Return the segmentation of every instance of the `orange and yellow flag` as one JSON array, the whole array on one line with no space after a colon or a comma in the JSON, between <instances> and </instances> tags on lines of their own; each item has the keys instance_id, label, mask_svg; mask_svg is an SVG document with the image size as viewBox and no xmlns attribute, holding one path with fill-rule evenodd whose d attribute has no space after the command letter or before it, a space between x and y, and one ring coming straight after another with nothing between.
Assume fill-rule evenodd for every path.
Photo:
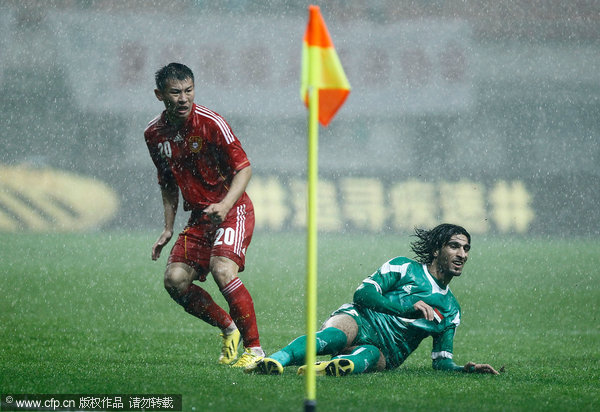
<instances>
[{"instance_id":1,"label":"orange and yellow flag","mask_svg":"<svg viewBox=\"0 0 600 412\"><path fill-rule=\"evenodd\" d=\"M351 88L335 49L332 41L318 6L310 5L309 10L309 20L306 32L303 40L301 84L301 97L308 108L309 103L308 90L310 86L315 87L319 92L319 100L318 119L323 126L327 126L348 96ZM317 68L318 72L313 84L309 84L309 72ZM315 63L314 58L320 59ZM311 54L311 49L316 52Z\"/></svg>"}]
</instances>

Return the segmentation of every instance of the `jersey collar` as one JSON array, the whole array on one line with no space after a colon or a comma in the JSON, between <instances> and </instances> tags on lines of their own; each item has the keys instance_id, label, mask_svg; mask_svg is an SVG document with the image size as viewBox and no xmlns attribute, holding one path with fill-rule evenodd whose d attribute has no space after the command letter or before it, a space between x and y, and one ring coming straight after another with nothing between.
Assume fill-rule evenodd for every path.
<instances>
[{"instance_id":1,"label":"jersey collar","mask_svg":"<svg viewBox=\"0 0 600 412\"><path fill-rule=\"evenodd\" d=\"M432 287L432 293L438 293L443 295L447 294L449 290L449 286L447 284L445 288L441 287L438 282L429 272L426 264L422 264L423 270Z\"/></svg>"}]
</instances>

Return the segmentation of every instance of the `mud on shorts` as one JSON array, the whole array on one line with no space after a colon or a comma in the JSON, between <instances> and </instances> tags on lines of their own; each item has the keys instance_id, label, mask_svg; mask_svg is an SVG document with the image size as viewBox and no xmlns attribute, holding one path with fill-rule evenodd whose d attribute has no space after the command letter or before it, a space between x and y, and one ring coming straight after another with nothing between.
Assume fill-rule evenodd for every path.
<instances>
[{"instance_id":1,"label":"mud on shorts","mask_svg":"<svg viewBox=\"0 0 600 412\"><path fill-rule=\"evenodd\" d=\"M228 258L235 262L239 268L239 272L244 271L246 252L251 240L255 223L254 211L251 205L242 204L234 206L220 225L214 225L206 215L193 212L186 227L179 235L177 240L172 249L167 263L182 262L192 267L198 272L200 281L205 281L209 270L209 264L211 256L220 256Z\"/></svg>"}]
</instances>

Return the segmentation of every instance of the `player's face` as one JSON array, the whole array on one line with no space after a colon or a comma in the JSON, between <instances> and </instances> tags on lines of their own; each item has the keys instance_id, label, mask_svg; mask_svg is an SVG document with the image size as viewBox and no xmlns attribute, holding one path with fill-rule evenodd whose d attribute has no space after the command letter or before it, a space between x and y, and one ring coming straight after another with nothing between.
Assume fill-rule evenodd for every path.
<instances>
[{"instance_id":1,"label":"player's face","mask_svg":"<svg viewBox=\"0 0 600 412\"><path fill-rule=\"evenodd\" d=\"M191 113L194 97L194 83L191 77L183 80L173 79L167 79L164 90L155 90L156 97L164 103L169 120L178 123L185 121Z\"/></svg>"},{"instance_id":2,"label":"player's face","mask_svg":"<svg viewBox=\"0 0 600 412\"><path fill-rule=\"evenodd\" d=\"M438 270L447 276L460 276L467 260L470 248L470 245L466 236L461 234L457 234L452 236L448 242L441 248L436 257Z\"/></svg>"}]
</instances>

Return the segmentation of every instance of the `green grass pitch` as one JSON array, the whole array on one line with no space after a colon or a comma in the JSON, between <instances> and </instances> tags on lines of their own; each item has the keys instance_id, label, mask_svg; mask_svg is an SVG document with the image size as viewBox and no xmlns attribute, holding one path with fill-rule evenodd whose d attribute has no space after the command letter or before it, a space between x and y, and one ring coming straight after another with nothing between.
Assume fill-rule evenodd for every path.
<instances>
[{"instance_id":1,"label":"green grass pitch","mask_svg":"<svg viewBox=\"0 0 600 412\"><path fill-rule=\"evenodd\" d=\"M288 367L284 376L252 376L216 364L220 343L217 331L187 314L163 291L162 278L166 256L153 263L149 256L157 233L31 234L0 234L0 393L82 393L91 394L168 393L182 394L184 411L303 411L305 380ZM317 411L419 411L600 410L600 241L593 239L544 239L474 236L470 260L461 276L450 284L464 311L455 341L455 361L460 364L472 361L507 367L501 376L455 374L432 371L430 357L431 339L426 339L406 363L396 370L341 378L318 377L317 384ZM258 231L248 252L247 270L240 275L254 298L263 347L270 354L304 331L305 236L302 232L279 234ZM410 255L408 234L392 235L319 235L318 322L343 303L348 302L359 282L392 256ZM220 304L226 305L211 278L204 285Z\"/></svg>"}]
</instances>

